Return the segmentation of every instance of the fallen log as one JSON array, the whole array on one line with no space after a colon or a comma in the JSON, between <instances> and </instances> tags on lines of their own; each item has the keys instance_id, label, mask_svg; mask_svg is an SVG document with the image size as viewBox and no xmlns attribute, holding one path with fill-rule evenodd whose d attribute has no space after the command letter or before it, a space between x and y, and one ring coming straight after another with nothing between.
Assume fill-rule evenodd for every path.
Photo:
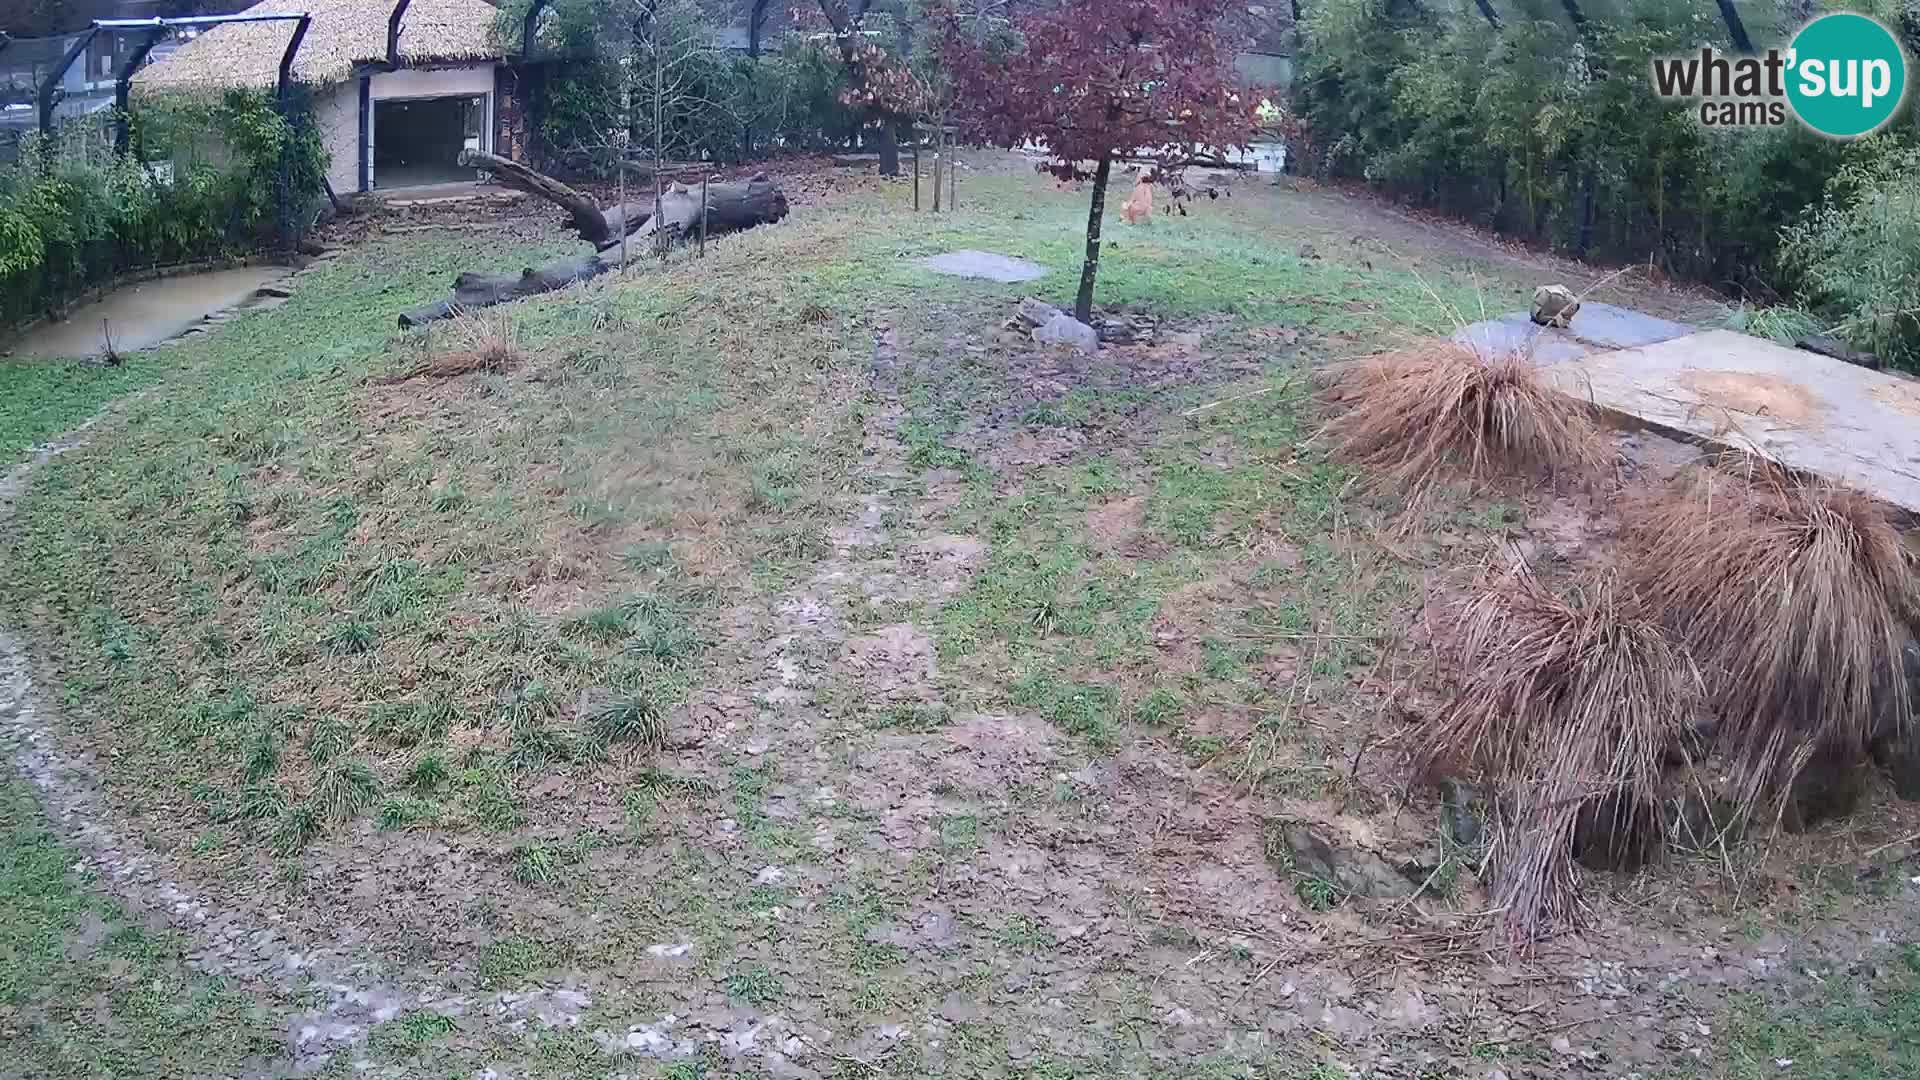
<instances>
[{"instance_id":1,"label":"fallen log","mask_svg":"<svg viewBox=\"0 0 1920 1080\"><path fill-rule=\"evenodd\" d=\"M511 159L469 149L459 157L463 166L490 171L498 182L550 201L569 213L569 227L602 251L618 246L623 235L653 236L656 228L652 221L655 200L650 196L601 209L589 196ZM707 184L704 203L709 237L780 221L790 212L783 190L763 172L745 181L728 181ZM676 234L682 237L696 233L702 207L699 187L677 183L669 185L661 197L662 215Z\"/></svg>"},{"instance_id":2,"label":"fallen log","mask_svg":"<svg viewBox=\"0 0 1920 1080\"><path fill-rule=\"evenodd\" d=\"M699 189L674 183L659 196L657 220L654 198L601 208L584 193L513 160L475 151L464 151L459 159L466 166L488 170L502 183L545 199L569 212L568 226L599 250L597 254L561 260L540 268L524 268L518 275L463 272L454 280L452 297L399 314L399 325L404 328L452 317L462 311L494 305L564 288L615 269L620 259L605 257L626 239L629 259L647 250L661 250L699 235L704 208L706 236L716 236L782 220L790 211L782 189L763 173L745 181L708 184L704 201Z\"/></svg>"},{"instance_id":3,"label":"fallen log","mask_svg":"<svg viewBox=\"0 0 1920 1080\"><path fill-rule=\"evenodd\" d=\"M491 306L563 288L590 279L615 268L618 261L608 261L595 254L559 261L540 268L525 268L518 275L465 272L458 275L453 284L454 294L449 300L439 301L399 314L399 327L406 328L452 317L462 311Z\"/></svg>"}]
</instances>

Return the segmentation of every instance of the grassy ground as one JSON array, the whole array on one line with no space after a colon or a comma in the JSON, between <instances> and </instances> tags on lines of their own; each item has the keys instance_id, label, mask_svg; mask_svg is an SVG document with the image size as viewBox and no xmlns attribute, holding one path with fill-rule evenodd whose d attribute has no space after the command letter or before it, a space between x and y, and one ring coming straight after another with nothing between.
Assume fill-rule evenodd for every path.
<instances>
[{"instance_id":1,"label":"grassy ground","mask_svg":"<svg viewBox=\"0 0 1920 1080\"><path fill-rule=\"evenodd\" d=\"M909 215L900 189L861 190L672 266L523 303L427 333L394 334L391 319L476 262L471 235L386 237L305 278L292 301L179 347L95 442L40 471L0 544L0 606L30 633L73 737L96 750L120 819L215 896L280 914L310 937L352 936L366 965L464 995L466 1008L410 1006L330 1067L409 1077L509 1066L513 1076L727 1075L755 1059L725 1058L716 1032L749 1015L834 1049L815 1064L839 1076L1327 1076L1393 1036L1276 1029L1325 970L1276 968L1382 916L1267 861L1269 828L1290 818L1346 814L1409 831L1360 767L1389 659L1440 542L1398 543L1378 529L1386 513L1313 449L1307 366L1521 302L1538 265L1429 243L1424 229L1382 235L1346 203L1260 190L1112 235L1099 302L1151 320L1155 339L1084 361L1040 352L1001 326L1020 291L931 274L916 257L971 246L1034 259L1050 268L1037 293L1063 303L1077 274L1085 200L1025 176L978 176L957 215ZM36 946L18 1001L70 1000L88 962L51 946L77 917L34 907L0 929ZM607 1053L603 1034L658 1035L663 1013L710 1033L684 1060L639 1063ZM501 996L562 987L591 998L568 1025L507 1025ZM1517 508L1480 504L1437 511L1430 533L1458 545L1511 527ZM1431 1044L1465 1062L1488 1058L1478 1013ZM55 851L29 815L10 832L9 867ZM201 1068L218 1073L255 1052L242 1022ZM499 370L399 377L482 354L505 358ZM87 908L82 882L41 872L37 886ZM36 1011L25 1020L37 1047L67 1037ZM497 244L484 262L518 266L541 252ZM40 424L71 422L49 397Z\"/></svg>"},{"instance_id":2,"label":"grassy ground","mask_svg":"<svg viewBox=\"0 0 1920 1080\"><path fill-rule=\"evenodd\" d=\"M188 973L179 941L132 918L72 872L73 854L50 833L32 792L7 770L0 788L0 984L0 1039L8 1048L0 1075L51 1077L162 1077L188 1075L236 1075L279 1059L283 1047L275 1023L230 986Z\"/></svg>"},{"instance_id":3,"label":"grassy ground","mask_svg":"<svg viewBox=\"0 0 1920 1080\"><path fill-rule=\"evenodd\" d=\"M1884 1077L1920 1075L1920 945L1908 944L1896 954L1875 958L1865 979L1832 978L1802 1001L1787 1004L1750 995L1740 1000L1732 1016L1728 1056L1713 1069L1713 1076L1741 1080L1789 1075L1817 1080L1877 1080Z\"/></svg>"}]
</instances>

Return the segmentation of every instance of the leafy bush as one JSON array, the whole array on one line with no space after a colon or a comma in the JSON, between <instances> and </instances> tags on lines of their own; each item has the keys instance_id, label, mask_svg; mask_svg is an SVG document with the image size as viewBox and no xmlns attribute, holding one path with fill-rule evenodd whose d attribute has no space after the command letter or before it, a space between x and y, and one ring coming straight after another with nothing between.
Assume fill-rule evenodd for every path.
<instances>
[{"instance_id":1,"label":"leafy bush","mask_svg":"<svg viewBox=\"0 0 1920 1080\"><path fill-rule=\"evenodd\" d=\"M1920 371L1920 149L1905 148L1843 166L1830 181L1826 199L1803 219L1783 231L1782 263L1800 276L1803 296L1811 308L1853 346L1873 351L1895 365Z\"/></svg>"},{"instance_id":2,"label":"leafy bush","mask_svg":"<svg viewBox=\"0 0 1920 1080\"><path fill-rule=\"evenodd\" d=\"M142 107L133 117L131 151L101 161L64 154L57 147L30 139L17 165L0 170L0 326L32 319L124 271L256 250L292 224L280 218L282 207L300 208L322 189L326 158L318 137L303 113L283 117L265 95L236 91L216 100L175 100Z\"/></svg>"}]
</instances>

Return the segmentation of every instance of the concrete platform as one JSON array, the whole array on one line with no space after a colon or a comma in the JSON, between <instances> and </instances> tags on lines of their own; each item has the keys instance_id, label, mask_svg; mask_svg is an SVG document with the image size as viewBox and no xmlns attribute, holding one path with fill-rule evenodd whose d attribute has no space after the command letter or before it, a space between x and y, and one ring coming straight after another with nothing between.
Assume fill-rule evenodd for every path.
<instances>
[{"instance_id":1,"label":"concrete platform","mask_svg":"<svg viewBox=\"0 0 1920 1080\"><path fill-rule=\"evenodd\" d=\"M1548 365L1574 360L1604 351L1641 346L1679 338L1695 332L1694 327L1609 304L1586 301L1566 329L1542 327L1532 323L1527 312L1515 312L1465 327L1454 334L1452 339L1487 358L1515 351L1529 353L1537 364Z\"/></svg>"},{"instance_id":2,"label":"concrete platform","mask_svg":"<svg viewBox=\"0 0 1920 1080\"><path fill-rule=\"evenodd\" d=\"M1920 514L1920 383L1730 331L1712 330L1609 351L1597 350L1546 365L1543 374L1563 392L1591 401L1623 423L1712 446L1756 452L1789 467L1852 486L1910 512Z\"/></svg>"}]
</instances>

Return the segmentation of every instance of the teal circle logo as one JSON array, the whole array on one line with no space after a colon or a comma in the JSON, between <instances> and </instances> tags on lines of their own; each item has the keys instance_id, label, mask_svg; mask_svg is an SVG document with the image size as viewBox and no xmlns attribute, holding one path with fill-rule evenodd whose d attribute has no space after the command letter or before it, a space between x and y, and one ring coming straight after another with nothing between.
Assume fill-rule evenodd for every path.
<instances>
[{"instance_id":1,"label":"teal circle logo","mask_svg":"<svg viewBox=\"0 0 1920 1080\"><path fill-rule=\"evenodd\" d=\"M1894 33L1873 18L1853 13L1834 13L1809 22L1791 41L1787 64L1787 98L1796 115L1814 131L1836 138L1849 139L1871 134L1887 123L1904 103L1909 78L1907 59Z\"/></svg>"}]
</instances>

